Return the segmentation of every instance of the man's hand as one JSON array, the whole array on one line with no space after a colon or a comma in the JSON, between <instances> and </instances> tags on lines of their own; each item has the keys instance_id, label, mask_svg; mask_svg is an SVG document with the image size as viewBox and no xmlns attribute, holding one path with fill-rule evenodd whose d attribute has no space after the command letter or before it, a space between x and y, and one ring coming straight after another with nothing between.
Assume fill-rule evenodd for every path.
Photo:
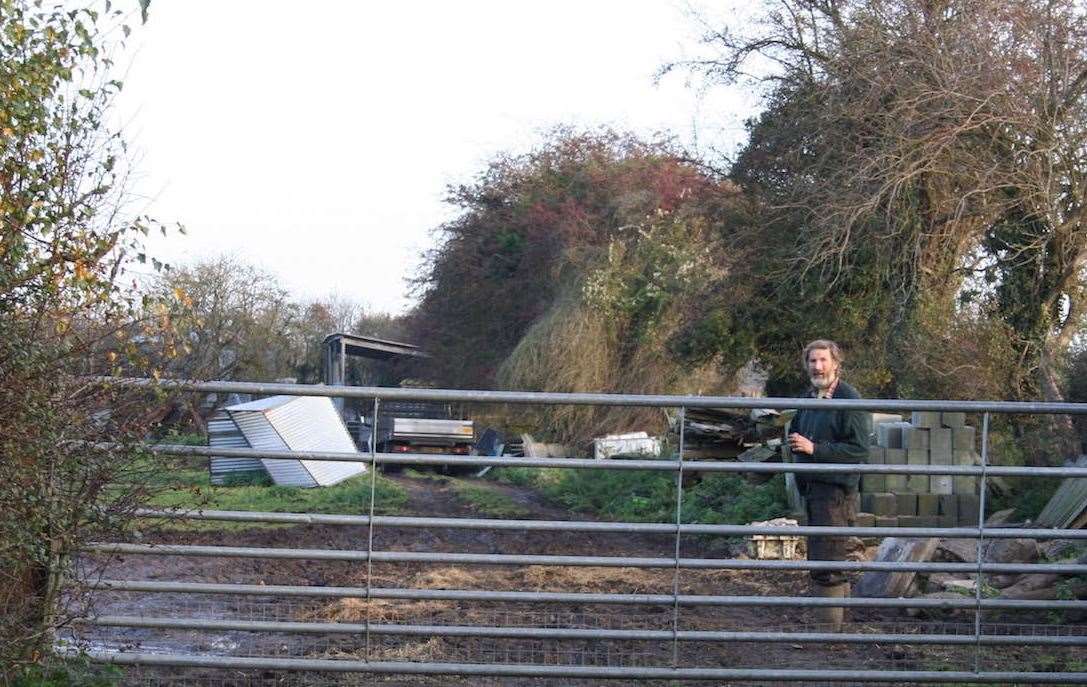
<instances>
[{"instance_id":1,"label":"man's hand","mask_svg":"<svg viewBox=\"0 0 1087 687\"><path fill-rule=\"evenodd\" d=\"M799 433L790 433L787 439L791 452L809 455L814 454L814 443Z\"/></svg>"}]
</instances>

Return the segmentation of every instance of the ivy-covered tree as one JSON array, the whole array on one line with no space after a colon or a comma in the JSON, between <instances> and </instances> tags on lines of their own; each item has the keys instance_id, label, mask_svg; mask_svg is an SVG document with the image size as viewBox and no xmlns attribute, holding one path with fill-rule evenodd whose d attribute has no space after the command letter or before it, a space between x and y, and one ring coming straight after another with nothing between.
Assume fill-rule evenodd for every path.
<instances>
[{"instance_id":1,"label":"ivy-covered tree","mask_svg":"<svg viewBox=\"0 0 1087 687\"><path fill-rule=\"evenodd\" d=\"M1058 367L1083 320L1087 144L1087 21L1081 4L1070 0L776 0L752 23L713 31L706 43L716 51L705 60L685 64L715 81L759 80L766 94L766 111L750 124L751 139L738 158L731 174L757 204L754 222L737 236L748 246L763 246L749 279L757 281L764 312L780 312L793 331L837 333L864 353L873 392L911 395L927 391L955 395L978 389L977 380L998 397L1061 399ZM754 345L762 353L776 350L783 333L774 327ZM990 350L978 350L982 337L996 339ZM978 355L956 355L958 344ZM796 350L799 339L789 339L788 351Z\"/></svg>"}]
</instances>

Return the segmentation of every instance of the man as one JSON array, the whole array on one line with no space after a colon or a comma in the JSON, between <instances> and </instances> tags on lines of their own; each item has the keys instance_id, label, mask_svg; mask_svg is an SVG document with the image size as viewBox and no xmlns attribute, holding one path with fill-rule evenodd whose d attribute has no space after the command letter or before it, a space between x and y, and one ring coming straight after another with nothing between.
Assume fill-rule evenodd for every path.
<instances>
[{"instance_id":1,"label":"man","mask_svg":"<svg viewBox=\"0 0 1087 687\"><path fill-rule=\"evenodd\" d=\"M798 462L867 463L871 429L871 416L868 412L819 408L798 410L791 423L791 431L787 438L789 447ZM814 526L852 526L855 518L855 501L859 483L858 474L809 473L797 475L797 485L806 502L808 524ZM814 340L806 346L803 353L803 366L811 382L810 396L819 398L856 399L861 397L855 388L840 379L843 356L837 344L828 340ZM841 571L814 570L810 572L814 595L833 598L849 597L849 583ZM846 536L813 536L808 538L808 560L844 560L846 553ZM844 614L844 608L821 607L817 609L817 617L834 631L840 630Z\"/></svg>"}]
</instances>

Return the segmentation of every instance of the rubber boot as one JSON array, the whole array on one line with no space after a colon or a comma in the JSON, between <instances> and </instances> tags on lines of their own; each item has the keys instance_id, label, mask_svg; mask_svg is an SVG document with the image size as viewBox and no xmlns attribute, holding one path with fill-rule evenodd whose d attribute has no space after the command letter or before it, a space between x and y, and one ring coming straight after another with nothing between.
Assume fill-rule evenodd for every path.
<instances>
[{"instance_id":1,"label":"rubber boot","mask_svg":"<svg viewBox=\"0 0 1087 687\"><path fill-rule=\"evenodd\" d=\"M814 615L817 623L826 627L826 631L833 632L840 632L845 616L844 607L821 606L814 608ZM815 595L825 598L834 598L841 599L850 597L850 585L847 581L836 585L825 586L819 585L814 586Z\"/></svg>"}]
</instances>

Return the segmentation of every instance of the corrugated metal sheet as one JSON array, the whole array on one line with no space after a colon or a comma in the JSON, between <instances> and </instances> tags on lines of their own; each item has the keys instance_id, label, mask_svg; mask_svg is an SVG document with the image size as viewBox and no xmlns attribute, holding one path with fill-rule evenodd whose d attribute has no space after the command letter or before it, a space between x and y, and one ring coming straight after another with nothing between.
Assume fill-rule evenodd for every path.
<instances>
[{"instance_id":1,"label":"corrugated metal sheet","mask_svg":"<svg viewBox=\"0 0 1087 687\"><path fill-rule=\"evenodd\" d=\"M331 400L325 397L302 397L276 396L229 407L215 416L209 424L209 444L215 446L247 447L272 450L356 452L356 448ZM277 485L306 487L327 486L366 471L365 463L284 459L240 459L219 457L211 460L212 484L224 484L229 473L257 470L265 470Z\"/></svg>"},{"instance_id":2,"label":"corrugated metal sheet","mask_svg":"<svg viewBox=\"0 0 1087 687\"><path fill-rule=\"evenodd\" d=\"M208 436L209 446L229 448L250 448L244 436L226 411L219 411L208 422ZM265 469L260 460L255 458L213 457L209 460L210 482L216 485L225 484L228 474L259 472L263 473Z\"/></svg>"},{"instance_id":3,"label":"corrugated metal sheet","mask_svg":"<svg viewBox=\"0 0 1087 687\"><path fill-rule=\"evenodd\" d=\"M252 448L275 450L291 450L283 440L265 412L258 410L236 410L232 406L228 411ZM265 469L277 485L307 487L317 486L317 482L300 461L291 459L260 459Z\"/></svg>"},{"instance_id":4,"label":"corrugated metal sheet","mask_svg":"<svg viewBox=\"0 0 1087 687\"><path fill-rule=\"evenodd\" d=\"M1037 517L1035 524L1040 527L1067 528L1087 509L1087 478L1066 478ZM1087 456L1081 456L1074 464L1078 467L1087 466Z\"/></svg>"},{"instance_id":5,"label":"corrugated metal sheet","mask_svg":"<svg viewBox=\"0 0 1087 687\"><path fill-rule=\"evenodd\" d=\"M281 437L291 450L306 451L332 451L354 453L356 449L340 416L330 398L324 397L297 397L286 403L267 411L266 415ZM327 486L366 471L365 464L330 461L304 460L300 462L319 485Z\"/></svg>"}]
</instances>

